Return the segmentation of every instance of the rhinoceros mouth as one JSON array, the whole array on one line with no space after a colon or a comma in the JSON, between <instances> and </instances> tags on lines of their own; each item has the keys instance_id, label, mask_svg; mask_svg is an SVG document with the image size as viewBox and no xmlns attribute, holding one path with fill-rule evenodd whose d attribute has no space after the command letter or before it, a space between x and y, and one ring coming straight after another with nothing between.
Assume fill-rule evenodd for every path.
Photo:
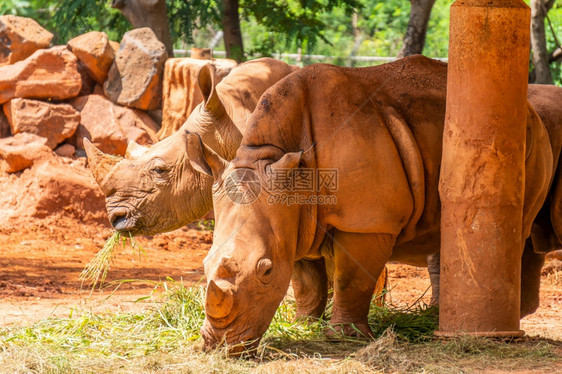
<instances>
[{"instance_id":1,"label":"rhinoceros mouth","mask_svg":"<svg viewBox=\"0 0 562 374\"><path fill-rule=\"evenodd\" d=\"M129 219L124 216L120 216L115 219L112 223L112 225L117 231L122 232L133 232L136 224L136 220L129 218Z\"/></svg>"},{"instance_id":2,"label":"rhinoceros mouth","mask_svg":"<svg viewBox=\"0 0 562 374\"><path fill-rule=\"evenodd\" d=\"M137 223L137 220L131 216L130 212L126 209L115 209L109 212L108 216L110 223L117 231L122 232L133 232Z\"/></svg>"},{"instance_id":3,"label":"rhinoceros mouth","mask_svg":"<svg viewBox=\"0 0 562 374\"><path fill-rule=\"evenodd\" d=\"M236 333L228 328L217 329L212 327L206 319L200 331L204 341L203 349L207 352L214 350L222 346L226 346L229 356L236 356L242 354L251 354L258 346L262 336L256 338L251 325L247 327L239 333Z\"/></svg>"}]
</instances>

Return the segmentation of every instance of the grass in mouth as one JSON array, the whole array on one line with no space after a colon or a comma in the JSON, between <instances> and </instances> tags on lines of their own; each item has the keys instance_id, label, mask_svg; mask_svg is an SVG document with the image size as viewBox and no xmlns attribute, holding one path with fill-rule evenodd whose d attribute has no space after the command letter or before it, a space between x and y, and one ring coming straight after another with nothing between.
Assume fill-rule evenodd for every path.
<instances>
[{"instance_id":1,"label":"grass in mouth","mask_svg":"<svg viewBox=\"0 0 562 374\"><path fill-rule=\"evenodd\" d=\"M104 283L114 255L115 253L115 249L121 242L123 250L124 250L129 242L134 251L137 250L141 253L145 252L131 234L126 235L117 231L113 231L112 235L108 238L103 247L87 265L78 278L83 282L89 282L93 289L99 284L100 289Z\"/></svg>"}]
</instances>

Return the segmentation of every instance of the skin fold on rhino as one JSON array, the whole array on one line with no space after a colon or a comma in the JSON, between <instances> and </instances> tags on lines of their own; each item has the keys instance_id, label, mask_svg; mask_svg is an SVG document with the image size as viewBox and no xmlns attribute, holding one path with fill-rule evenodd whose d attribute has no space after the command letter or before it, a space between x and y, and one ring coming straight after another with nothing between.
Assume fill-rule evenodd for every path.
<instances>
[{"instance_id":1,"label":"skin fold on rhino","mask_svg":"<svg viewBox=\"0 0 562 374\"><path fill-rule=\"evenodd\" d=\"M440 207L438 185L445 107L446 65L419 55L376 67L352 69L320 64L307 67L285 78L266 91L248 121L248 126L234 160L229 163L204 144L196 134L187 134L189 160L196 170L214 175L213 198L216 220L213 246L205 261L205 273L207 278L206 317L201 331L208 350L225 341L233 355L256 345L268 326L289 285L295 262L304 260L331 259L334 269L334 291L331 323L333 330L350 335L371 335L367 317L371 295L378 275L389 260L413 264L425 264L427 256L439 248ZM532 223L544 203L553 178L553 153L548 133L533 108L529 105L527 123L526 183L522 241L531 235ZM325 169L337 170L337 188L322 187L317 190L300 192L306 204L289 204L277 197L295 192L279 183L280 174L296 171ZM232 198L243 192L256 196L255 202L243 203ZM330 254L321 244L327 236L334 240ZM334 196L336 202L320 204L318 196ZM523 247L513 249L523 255ZM260 190L256 194L256 180ZM554 155L558 160L559 148Z\"/></svg>"}]
</instances>

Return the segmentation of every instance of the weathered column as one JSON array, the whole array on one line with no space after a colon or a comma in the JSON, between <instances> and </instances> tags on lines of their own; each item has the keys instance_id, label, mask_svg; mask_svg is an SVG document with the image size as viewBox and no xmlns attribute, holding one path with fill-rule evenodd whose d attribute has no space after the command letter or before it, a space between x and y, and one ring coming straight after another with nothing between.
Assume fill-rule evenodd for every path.
<instances>
[{"instance_id":1,"label":"weathered column","mask_svg":"<svg viewBox=\"0 0 562 374\"><path fill-rule=\"evenodd\" d=\"M441 282L439 335L448 335L466 332L476 335L495 336L515 336L524 334L519 329L520 309L520 260L523 248L522 233L522 213L524 194L524 172L526 101L529 51L530 10L522 0L457 0L451 7L449 61L446 115L440 185L440 195L442 203L441 233Z\"/></svg>"}]
</instances>

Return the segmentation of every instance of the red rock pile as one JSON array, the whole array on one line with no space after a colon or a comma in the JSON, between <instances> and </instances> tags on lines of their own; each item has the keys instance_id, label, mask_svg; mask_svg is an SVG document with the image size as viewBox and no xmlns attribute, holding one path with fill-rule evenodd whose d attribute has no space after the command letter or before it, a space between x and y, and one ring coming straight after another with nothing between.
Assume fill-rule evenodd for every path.
<instances>
[{"instance_id":1,"label":"red rock pile","mask_svg":"<svg viewBox=\"0 0 562 374\"><path fill-rule=\"evenodd\" d=\"M86 166L83 138L87 138L102 151L123 156L130 140L147 146L157 141L159 132L169 135L178 129L202 98L195 77L202 63L214 63L217 67L217 82L229 73L236 63L230 60L217 60L173 59L166 63L168 57L165 47L148 27L126 32L120 44L109 39L104 32L94 31L76 37L63 46L50 46L53 35L30 18L11 16L0 16L0 182L2 189L0 196L0 227L24 221L28 217L62 214L85 220L106 221L104 198ZM199 50L201 58L210 58L211 50ZM162 126L162 105L164 105L164 125Z\"/></svg>"},{"instance_id":2,"label":"red rock pile","mask_svg":"<svg viewBox=\"0 0 562 374\"><path fill-rule=\"evenodd\" d=\"M156 142L160 125L141 109L157 109L161 106L163 69L167 56L164 47L150 29L133 30L126 34L120 48L118 43L110 41L105 33L95 31L74 38L65 46L50 46L53 35L31 19L13 16L0 16L0 178L2 182L2 197L0 201L0 226L29 217L40 217L57 212L85 220L105 218L104 197L86 167L82 140L85 136L105 152L123 155L129 141L147 145ZM112 88L111 94L105 95L103 86Z\"/></svg>"}]
</instances>

